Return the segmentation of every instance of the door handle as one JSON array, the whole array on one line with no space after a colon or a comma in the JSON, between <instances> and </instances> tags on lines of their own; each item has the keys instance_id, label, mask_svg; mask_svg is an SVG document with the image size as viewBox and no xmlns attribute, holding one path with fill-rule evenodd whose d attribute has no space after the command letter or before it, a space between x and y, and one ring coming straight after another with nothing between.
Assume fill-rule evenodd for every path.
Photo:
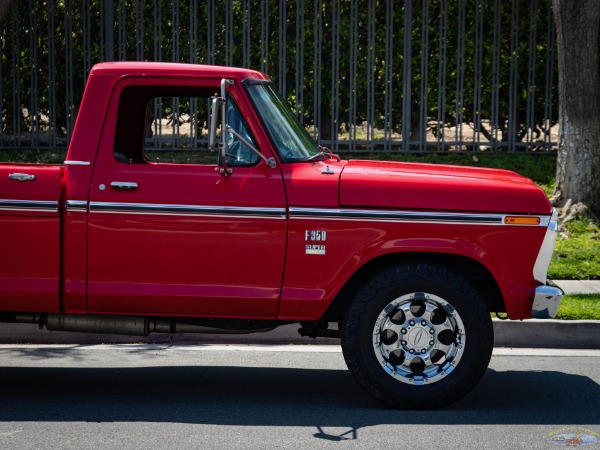
<instances>
[{"instance_id":1,"label":"door handle","mask_svg":"<svg viewBox=\"0 0 600 450\"><path fill-rule=\"evenodd\" d=\"M21 182L30 181L34 181L36 177L34 175L22 173L12 173L8 175L8 178L12 180L16 180Z\"/></svg>"},{"instance_id":2,"label":"door handle","mask_svg":"<svg viewBox=\"0 0 600 450\"><path fill-rule=\"evenodd\" d=\"M134 182L122 182L115 181L111 182L111 188L122 191L133 191L137 189L138 188L138 184Z\"/></svg>"}]
</instances>

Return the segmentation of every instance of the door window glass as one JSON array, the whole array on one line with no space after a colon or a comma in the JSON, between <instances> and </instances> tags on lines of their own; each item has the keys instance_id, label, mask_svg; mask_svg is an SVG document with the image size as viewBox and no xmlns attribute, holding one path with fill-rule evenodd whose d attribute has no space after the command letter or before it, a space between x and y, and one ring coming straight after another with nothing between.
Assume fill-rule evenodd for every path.
<instances>
[{"instance_id":1,"label":"door window glass","mask_svg":"<svg viewBox=\"0 0 600 450\"><path fill-rule=\"evenodd\" d=\"M212 96L211 91L195 89L188 93L179 88L167 88L163 95L164 88L149 86L134 86L125 88L120 98L114 147L114 156L117 161L126 164L169 163L174 164L204 164L217 165L220 152L210 151L208 147L208 135L210 127L210 116ZM225 141L228 166L247 166L256 164L260 158L250 150L244 141L255 147L255 142L234 101L230 98L226 105L226 117L228 124L243 140L228 132ZM218 137L222 133L221 118L219 114L217 129Z\"/></svg>"}]
</instances>

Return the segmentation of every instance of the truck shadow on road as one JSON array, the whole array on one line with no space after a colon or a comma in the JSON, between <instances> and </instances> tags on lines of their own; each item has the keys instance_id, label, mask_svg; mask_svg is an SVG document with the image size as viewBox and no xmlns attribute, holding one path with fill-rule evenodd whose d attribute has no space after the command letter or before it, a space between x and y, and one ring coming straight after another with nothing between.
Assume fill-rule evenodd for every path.
<instances>
[{"instance_id":1,"label":"truck shadow on road","mask_svg":"<svg viewBox=\"0 0 600 450\"><path fill-rule=\"evenodd\" d=\"M160 366L128 368L80 368L0 367L0 421L121 422L150 422L257 426L312 426L319 430L315 437L333 440L352 439L357 429L382 424L559 424L583 425L600 424L600 386L588 377L552 371L496 371L489 368L481 383L464 399L447 409L438 411L405 411L389 409L373 400L360 389L347 371L288 368L267 368L224 366ZM328 434L323 427L339 427L352 430L341 435Z\"/></svg>"}]
</instances>

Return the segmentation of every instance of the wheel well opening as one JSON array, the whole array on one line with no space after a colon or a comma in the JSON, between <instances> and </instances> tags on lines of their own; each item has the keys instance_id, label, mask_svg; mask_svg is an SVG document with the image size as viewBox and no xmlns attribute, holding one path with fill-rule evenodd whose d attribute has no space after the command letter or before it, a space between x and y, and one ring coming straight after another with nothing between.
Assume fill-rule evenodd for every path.
<instances>
[{"instance_id":1,"label":"wheel well opening","mask_svg":"<svg viewBox=\"0 0 600 450\"><path fill-rule=\"evenodd\" d=\"M457 255L433 253L404 253L400 254L385 255L370 261L354 273L338 294L324 315L325 320L338 323L342 318L352 296L361 285L376 273L389 266L404 263L432 263L447 267L468 279L481 293L486 302L490 312L506 312L505 304L500 290L495 280L489 271L480 263L472 259Z\"/></svg>"}]
</instances>

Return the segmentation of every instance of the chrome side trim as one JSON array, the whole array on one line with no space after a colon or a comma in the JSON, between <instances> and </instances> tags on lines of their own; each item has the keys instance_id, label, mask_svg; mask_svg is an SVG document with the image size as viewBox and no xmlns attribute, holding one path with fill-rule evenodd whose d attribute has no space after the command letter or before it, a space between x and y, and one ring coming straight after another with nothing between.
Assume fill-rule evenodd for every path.
<instances>
[{"instance_id":1,"label":"chrome side trim","mask_svg":"<svg viewBox=\"0 0 600 450\"><path fill-rule=\"evenodd\" d=\"M286 219L286 208L248 207L218 206L208 206L165 204L129 203L97 202L90 202L90 211L93 212L105 213L169 215L186 215L209 216L232 217L254 217L280 219Z\"/></svg>"},{"instance_id":2,"label":"chrome side trim","mask_svg":"<svg viewBox=\"0 0 600 450\"><path fill-rule=\"evenodd\" d=\"M510 214L485 214L463 213L431 212L397 211L353 209L341 209L307 208L294 207L289 210L290 218L309 219L350 220L381 221L416 222L452 224L452 223L465 224L492 225L505 225L504 218ZM547 226L548 221L546 217L541 217L541 225L535 226ZM523 226L521 225L510 225L513 226Z\"/></svg>"},{"instance_id":3,"label":"chrome side trim","mask_svg":"<svg viewBox=\"0 0 600 450\"><path fill-rule=\"evenodd\" d=\"M4 199L0 199L0 210L7 211L27 211L50 212L58 212L58 202L52 201L19 200Z\"/></svg>"},{"instance_id":4,"label":"chrome side trim","mask_svg":"<svg viewBox=\"0 0 600 450\"><path fill-rule=\"evenodd\" d=\"M88 203L87 201L73 200L67 200L65 204L65 208L70 211L76 211L87 212L87 207Z\"/></svg>"},{"instance_id":5,"label":"chrome side trim","mask_svg":"<svg viewBox=\"0 0 600 450\"><path fill-rule=\"evenodd\" d=\"M392 221L427 222L440 222L461 223L470 222L496 224L502 224L503 220L503 215L490 215L458 214L448 213L396 211L372 210L346 209L337 209L333 210L329 209L307 208L290 208L290 217L301 218L323 218L336 220L338 219Z\"/></svg>"},{"instance_id":6,"label":"chrome side trim","mask_svg":"<svg viewBox=\"0 0 600 450\"><path fill-rule=\"evenodd\" d=\"M64 164L67 165L71 165L86 166L90 166L92 162L88 161L75 161L69 160L71 161L64 161Z\"/></svg>"},{"instance_id":7,"label":"chrome side trim","mask_svg":"<svg viewBox=\"0 0 600 450\"><path fill-rule=\"evenodd\" d=\"M551 217L549 216L540 216L541 220L539 225L538 226L544 227L548 227L551 221Z\"/></svg>"},{"instance_id":8,"label":"chrome side trim","mask_svg":"<svg viewBox=\"0 0 600 450\"><path fill-rule=\"evenodd\" d=\"M557 238L558 228L557 220L558 216L556 209L554 209L552 216L547 226L547 230L538 254L533 270L533 275L536 281L545 285L547 277L547 273L551 260Z\"/></svg>"},{"instance_id":9,"label":"chrome side trim","mask_svg":"<svg viewBox=\"0 0 600 450\"><path fill-rule=\"evenodd\" d=\"M549 283L536 288L535 291L534 301L532 307L532 317L536 319L551 319L555 318L561 301L565 293L557 286L554 283L550 282Z\"/></svg>"}]
</instances>

